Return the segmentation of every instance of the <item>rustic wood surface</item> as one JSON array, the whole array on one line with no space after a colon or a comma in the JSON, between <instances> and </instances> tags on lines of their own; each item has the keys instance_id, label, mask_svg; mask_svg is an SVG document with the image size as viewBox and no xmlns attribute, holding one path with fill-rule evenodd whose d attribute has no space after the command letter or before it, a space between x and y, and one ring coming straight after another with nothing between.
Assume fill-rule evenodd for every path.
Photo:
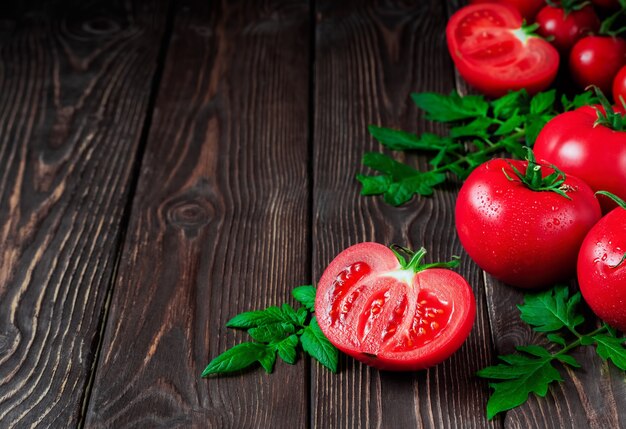
<instances>
[{"instance_id":1,"label":"rustic wood surface","mask_svg":"<svg viewBox=\"0 0 626 429\"><path fill-rule=\"evenodd\" d=\"M466 256L455 234L453 207L459 184L445 185L430 198L416 198L401 208L390 207L379 198L361 197L356 177L363 152L384 150L367 134L367 125L376 124L420 132L437 130L409 101L411 91L471 92L455 72L445 47L445 20L463 1L342 0L178 1L138 0L47 2L42 0L0 5L0 428L52 427L135 428L492 428L617 428L626 426L626 382L623 374L587 350L574 355L585 369L571 372L546 396L488 421L484 410L490 391L487 383L473 374L496 361L496 356L537 338L517 317L522 293L489 278ZM429 370L406 374L379 372L342 355L337 375L302 356L294 366L278 363L272 376L258 368L222 378L200 379L199 374L210 359L245 338L240 332L225 329L225 322L238 313L290 301L293 287L315 282L331 259L347 246L364 240L426 247L432 260L463 254L460 271L472 285L477 299L477 320L467 343L449 360ZM426 158L410 153L405 162L425 168Z\"/></svg>"}]
</instances>

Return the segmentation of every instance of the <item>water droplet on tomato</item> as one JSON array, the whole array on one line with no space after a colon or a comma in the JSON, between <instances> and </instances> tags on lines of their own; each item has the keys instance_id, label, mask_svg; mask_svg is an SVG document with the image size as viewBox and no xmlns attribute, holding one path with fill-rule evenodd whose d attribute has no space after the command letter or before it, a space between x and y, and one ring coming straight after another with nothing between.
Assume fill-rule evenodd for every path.
<instances>
[{"instance_id":1,"label":"water droplet on tomato","mask_svg":"<svg viewBox=\"0 0 626 429\"><path fill-rule=\"evenodd\" d=\"M601 258L602 261L606 261L606 260L608 256L608 254L606 253L604 253Z\"/></svg>"},{"instance_id":2,"label":"water droplet on tomato","mask_svg":"<svg viewBox=\"0 0 626 429\"><path fill-rule=\"evenodd\" d=\"M559 219L555 218L553 220L554 225L559 225L560 223Z\"/></svg>"}]
</instances>

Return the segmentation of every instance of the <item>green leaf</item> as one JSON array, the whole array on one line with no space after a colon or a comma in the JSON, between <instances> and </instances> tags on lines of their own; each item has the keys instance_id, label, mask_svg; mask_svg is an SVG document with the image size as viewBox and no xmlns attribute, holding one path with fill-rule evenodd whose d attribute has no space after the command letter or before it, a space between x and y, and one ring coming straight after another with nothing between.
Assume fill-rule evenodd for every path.
<instances>
[{"instance_id":1,"label":"green leaf","mask_svg":"<svg viewBox=\"0 0 626 429\"><path fill-rule=\"evenodd\" d=\"M284 316L285 320L297 326L297 325L301 325L300 321L300 317L296 311L290 304L286 303L284 303L281 308L282 311Z\"/></svg>"},{"instance_id":2,"label":"green leaf","mask_svg":"<svg viewBox=\"0 0 626 429\"><path fill-rule=\"evenodd\" d=\"M470 137L475 136L477 137L488 138L490 133L488 131L490 126L494 124L493 119L486 117L479 117L466 124L453 127L450 130L450 134L452 138Z\"/></svg>"},{"instance_id":3,"label":"green leaf","mask_svg":"<svg viewBox=\"0 0 626 429\"><path fill-rule=\"evenodd\" d=\"M554 333L550 333L552 334L547 334L547 336L548 340L555 343L560 345L564 347L566 346L566 341L561 335Z\"/></svg>"},{"instance_id":4,"label":"green leaf","mask_svg":"<svg viewBox=\"0 0 626 429\"><path fill-rule=\"evenodd\" d=\"M492 378L507 380L490 384L494 391L487 404L487 413L489 420L500 412L514 408L526 402L531 392L543 398L547 393L550 383L563 380L551 363L551 358L531 358L523 356L518 356L513 359L508 359L503 355L502 360L513 362L512 365L501 365L486 368L478 372L479 377Z\"/></svg>"},{"instance_id":5,"label":"green leaf","mask_svg":"<svg viewBox=\"0 0 626 429\"><path fill-rule=\"evenodd\" d=\"M593 91L587 91L583 93L575 95L571 101L567 98L566 94L562 96L561 101L563 108L565 112L573 110L583 106L598 104L599 100Z\"/></svg>"},{"instance_id":6,"label":"green leaf","mask_svg":"<svg viewBox=\"0 0 626 429\"><path fill-rule=\"evenodd\" d=\"M285 322L279 322L281 323L276 323L264 325L249 329L248 333L255 341L262 342L273 342L281 340L295 332L295 328L293 324Z\"/></svg>"},{"instance_id":7,"label":"green leaf","mask_svg":"<svg viewBox=\"0 0 626 429\"><path fill-rule=\"evenodd\" d=\"M550 332L557 331L565 327L573 329L585 320L581 315L576 313L576 308L581 299L580 292L569 298L569 291L567 285L558 285L549 290L535 294L529 294L525 295L524 303L518 306L521 313L521 319L525 322L533 326L533 329L538 332Z\"/></svg>"},{"instance_id":8,"label":"green leaf","mask_svg":"<svg viewBox=\"0 0 626 429\"><path fill-rule=\"evenodd\" d=\"M509 134L517 129L523 125L526 119L524 115L517 114L517 109L512 116L506 120L498 127L494 133L495 136L500 136Z\"/></svg>"},{"instance_id":9,"label":"green leaf","mask_svg":"<svg viewBox=\"0 0 626 429\"><path fill-rule=\"evenodd\" d=\"M526 134L526 144L529 146L533 146L539 134L546 124L554 115L545 115L529 114L526 118L525 124Z\"/></svg>"},{"instance_id":10,"label":"green leaf","mask_svg":"<svg viewBox=\"0 0 626 429\"><path fill-rule=\"evenodd\" d=\"M309 310L312 311L314 310L316 294L316 288L312 285L305 285L294 288L292 292L292 296Z\"/></svg>"},{"instance_id":11,"label":"green leaf","mask_svg":"<svg viewBox=\"0 0 626 429\"><path fill-rule=\"evenodd\" d=\"M563 363L564 363L574 368L581 368L581 365L570 355L560 354L562 355L557 355L556 358Z\"/></svg>"},{"instance_id":12,"label":"green leaf","mask_svg":"<svg viewBox=\"0 0 626 429\"><path fill-rule=\"evenodd\" d=\"M323 334L317 322L315 317L313 317L310 323L310 325L305 328L300 339L304 351L334 373L337 371L338 357L338 351Z\"/></svg>"},{"instance_id":13,"label":"green leaf","mask_svg":"<svg viewBox=\"0 0 626 429\"><path fill-rule=\"evenodd\" d=\"M420 136L400 130L370 125L368 129L371 135L382 144L386 147L392 150L429 150L427 151L439 150L443 147L448 146L452 143L452 139L448 137L443 137L430 133L425 133Z\"/></svg>"},{"instance_id":14,"label":"green leaf","mask_svg":"<svg viewBox=\"0 0 626 429\"><path fill-rule=\"evenodd\" d=\"M626 371L626 349L624 348L625 338L616 338L612 336L603 334L593 336L593 337L597 344L596 351L604 360L610 359L615 366L622 370Z\"/></svg>"},{"instance_id":15,"label":"green leaf","mask_svg":"<svg viewBox=\"0 0 626 429\"><path fill-rule=\"evenodd\" d=\"M537 345L529 345L527 346L520 346L516 347L517 350L523 352L527 353L534 356L542 358L551 358L552 354L548 352L545 348Z\"/></svg>"},{"instance_id":16,"label":"green leaf","mask_svg":"<svg viewBox=\"0 0 626 429\"><path fill-rule=\"evenodd\" d=\"M544 92L540 92L533 96L530 103L530 113L534 115L538 115L554 111L554 106L556 95L556 91L554 89Z\"/></svg>"},{"instance_id":17,"label":"green leaf","mask_svg":"<svg viewBox=\"0 0 626 429\"><path fill-rule=\"evenodd\" d=\"M357 180L362 184L361 195L365 196L372 195L377 195L384 194L388 189L393 180L387 175L372 176L368 176L359 174L356 176Z\"/></svg>"},{"instance_id":18,"label":"green leaf","mask_svg":"<svg viewBox=\"0 0 626 429\"><path fill-rule=\"evenodd\" d=\"M261 325L277 323L287 321L284 316L280 308L272 306L264 310L252 311L241 313L237 315L227 322L226 326L232 328L247 329L257 327Z\"/></svg>"},{"instance_id":19,"label":"green leaf","mask_svg":"<svg viewBox=\"0 0 626 429\"><path fill-rule=\"evenodd\" d=\"M411 95L412 99L417 106L426 112L426 119L439 122L450 122L473 118L486 116L489 105L482 96L475 96L473 95L462 97L454 91L450 95L446 95L435 93L415 93Z\"/></svg>"},{"instance_id":20,"label":"green leaf","mask_svg":"<svg viewBox=\"0 0 626 429\"><path fill-rule=\"evenodd\" d=\"M267 353L267 346L263 344L249 342L245 342L237 345L219 355L211 361L202 373L202 377L207 377L208 375L225 373L237 371L244 369L264 358Z\"/></svg>"},{"instance_id":21,"label":"green leaf","mask_svg":"<svg viewBox=\"0 0 626 429\"><path fill-rule=\"evenodd\" d=\"M296 363L297 353L296 348L298 344L298 337L294 334L281 341L275 345L275 347L281 359L287 363L292 365Z\"/></svg>"},{"instance_id":22,"label":"green leaf","mask_svg":"<svg viewBox=\"0 0 626 429\"><path fill-rule=\"evenodd\" d=\"M524 109L528 110L528 93L524 90L517 91L511 92L491 102L494 114L497 118L504 119L510 118L520 113L524 113Z\"/></svg>"},{"instance_id":23,"label":"green leaf","mask_svg":"<svg viewBox=\"0 0 626 429\"><path fill-rule=\"evenodd\" d=\"M258 360L261 365L268 374L272 373L275 365L276 359L276 353L275 351L270 349L271 348L267 348L265 354Z\"/></svg>"},{"instance_id":24,"label":"green leaf","mask_svg":"<svg viewBox=\"0 0 626 429\"><path fill-rule=\"evenodd\" d=\"M368 167L388 175L394 181L400 180L414 176L420 172L413 168L401 163L386 155L381 153L369 152L363 156L362 163Z\"/></svg>"}]
</instances>

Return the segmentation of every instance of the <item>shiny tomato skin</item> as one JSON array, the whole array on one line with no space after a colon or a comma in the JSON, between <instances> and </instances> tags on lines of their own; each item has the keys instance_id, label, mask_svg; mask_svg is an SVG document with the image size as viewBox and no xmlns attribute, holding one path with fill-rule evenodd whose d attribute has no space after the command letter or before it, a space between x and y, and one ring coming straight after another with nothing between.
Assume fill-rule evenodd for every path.
<instances>
[{"instance_id":1,"label":"shiny tomato skin","mask_svg":"<svg viewBox=\"0 0 626 429\"><path fill-rule=\"evenodd\" d=\"M604 126L594 126L597 114L593 107L585 106L578 109L558 115L546 124L537 137L534 147L534 152L537 159L555 165L566 173L577 177L585 181L594 191L603 190L608 191L626 200L626 132L613 130ZM599 197L604 213L613 208L615 204L607 197Z\"/></svg>"},{"instance_id":2,"label":"shiny tomato skin","mask_svg":"<svg viewBox=\"0 0 626 429\"><path fill-rule=\"evenodd\" d=\"M579 179L568 175L565 184L568 188L567 194L571 200L551 191L532 191L516 177L511 164L524 173L527 161L495 159L481 165L470 174L460 189L455 208L456 227L461 243L471 258L485 271L494 277L510 285L529 289L550 286L559 281L566 280L575 274L578 249L588 230L597 222L601 215L599 205L591 189ZM542 167L542 173L544 177L554 171L548 167Z\"/></svg>"},{"instance_id":3,"label":"shiny tomato skin","mask_svg":"<svg viewBox=\"0 0 626 429\"><path fill-rule=\"evenodd\" d=\"M461 346L471 331L475 317L476 305L472 289L463 277L448 269L432 268L414 273L402 269L394 253L389 248L377 243L365 242L349 247L335 257L325 270L318 284L315 306L315 312L319 326L331 343L343 352L368 365L382 370L411 371L428 368L448 358Z\"/></svg>"},{"instance_id":4,"label":"shiny tomato skin","mask_svg":"<svg viewBox=\"0 0 626 429\"><path fill-rule=\"evenodd\" d=\"M470 0L469 4L496 3L505 4L511 6L517 10L527 22L532 22L537 14L542 8L545 4L545 0Z\"/></svg>"},{"instance_id":5,"label":"shiny tomato skin","mask_svg":"<svg viewBox=\"0 0 626 429\"><path fill-rule=\"evenodd\" d=\"M626 104L626 66L623 66L618 72L615 77L613 81L612 91L614 103L619 106L624 107L622 103Z\"/></svg>"},{"instance_id":6,"label":"shiny tomato skin","mask_svg":"<svg viewBox=\"0 0 626 429\"><path fill-rule=\"evenodd\" d=\"M446 28L446 35L449 52L461 76L472 86L489 97L499 97L510 91L524 88L531 94L546 89L553 81L558 70L559 60L558 51L548 42L538 37L522 36L522 18L514 8L500 4L478 4L464 7L451 16Z\"/></svg>"},{"instance_id":7,"label":"shiny tomato skin","mask_svg":"<svg viewBox=\"0 0 626 429\"><path fill-rule=\"evenodd\" d=\"M586 88L590 85L596 85L606 94L610 94L612 89L613 80L620 68L626 64L626 40L618 37L598 36L587 36L577 41L570 52L569 61L569 67L572 78L577 85L581 88Z\"/></svg>"},{"instance_id":8,"label":"shiny tomato skin","mask_svg":"<svg viewBox=\"0 0 626 429\"><path fill-rule=\"evenodd\" d=\"M578 280L581 292L585 300L595 314L610 325L626 333L626 262L620 263L626 251L626 210L619 206L607 214L591 229L582 244L578 258L577 271Z\"/></svg>"},{"instance_id":9,"label":"shiny tomato skin","mask_svg":"<svg viewBox=\"0 0 626 429\"><path fill-rule=\"evenodd\" d=\"M539 24L538 33L544 37L549 38L554 38L549 42L561 52L566 52L570 50L576 41L590 33L597 32L600 26L600 21L592 6L588 5L579 10L575 10L566 14L563 8L546 5L539 12L535 21Z\"/></svg>"}]
</instances>

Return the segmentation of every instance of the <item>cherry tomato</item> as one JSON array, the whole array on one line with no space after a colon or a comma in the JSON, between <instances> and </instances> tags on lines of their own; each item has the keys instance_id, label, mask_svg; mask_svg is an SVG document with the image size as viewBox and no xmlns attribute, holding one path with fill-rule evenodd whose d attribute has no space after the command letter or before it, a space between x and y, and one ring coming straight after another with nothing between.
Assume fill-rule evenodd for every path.
<instances>
[{"instance_id":1,"label":"cherry tomato","mask_svg":"<svg viewBox=\"0 0 626 429\"><path fill-rule=\"evenodd\" d=\"M446 34L449 52L461 76L471 85L488 96L499 97L511 90L525 89L532 94L547 88L555 78L558 69L559 55L556 49L546 41L541 38L529 35L522 27L522 19L518 12L510 7L499 4L480 4L467 6L458 10L450 19L447 25Z\"/></svg>"},{"instance_id":2,"label":"cherry tomato","mask_svg":"<svg viewBox=\"0 0 626 429\"><path fill-rule=\"evenodd\" d=\"M626 64L626 40L617 37L599 36L588 36L579 40L572 48L569 59L570 72L573 79L581 88L585 88L591 85L596 85L606 94L610 94L614 77L622 66Z\"/></svg>"},{"instance_id":3,"label":"cherry tomato","mask_svg":"<svg viewBox=\"0 0 626 429\"><path fill-rule=\"evenodd\" d=\"M581 292L585 300L595 314L610 325L622 331L626 331L626 219L626 206L622 205L606 215L590 230L582 244L578 259L577 270L578 280Z\"/></svg>"},{"instance_id":4,"label":"cherry tomato","mask_svg":"<svg viewBox=\"0 0 626 429\"><path fill-rule=\"evenodd\" d=\"M315 305L315 311L319 326L332 344L345 353L373 367L388 370L416 370L429 367L446 359L460 347L469 334L475 317L475 299L471 288L464 278L449 269L438 268L449 264L421 264L425 249L415 253L408 252L411 259L407 262L398 252L377 243L366 242L352 246L343 251L328 265L319 282Z\"/></svg>"},{"instance_id":5,"label":"cherry tomato","mask_svg":"<svg viewBox=\"0 0 626 429\"><path fill-rule=\"evenodd\" d=\"M539 11L545 4L545 0L470 0L469 4L495 3L499 3L508 5L513 7L518 10L524 19L528 22L532 22Z\"/></svg>"},{"instance_id":6,"label":"cherry tomato","mask_svg":"<svg viewBox=\"0 0 626 429\"><path fill-rule=\"evenodd\" d=\"M547 5L540 10L535 21L539 24L538 33L547 38L553 38L550 42L561 52L566 52L570 50L577 40L585 36L591 32L597 32L600 26L600 21L592 6L586 6L579 10L574 10L566 13L564 8Z\"/></svg>"},{"instance_id":7,"label":"cherry tomato","mask_svg":"<svg viewBox=\"0 0 626 429\"><path fill-rule=\"evenodd\" d=\"M535 288L549 286L561 280L566 280L575 274L578 249L587 232L601 216L599 204L590 188L582 180L562 174L553 180L546 177L555 172L552 168L544 166L537 170L535 162L527 171L528 161L495 159L476 168L468 177L460 189L455 208L457 233L463 246L471 258L485 271L503 282L522 288ZM515 168L521 173L526 171L524 181L530 173L531 181L546 181L541 187L546 187L549 181L567 196L548 190L537 191L529 188L516 173Z\"/></svg>"},{"instance_id":8,"label":"cherry tomato","mask_svg":"<svg viewBox=\"0 0 626 429\"><path fill-rule=\"evenodd\" d=\"M603 190L609 191L622 198L626 198L626 131L616 131L605 125L594 125L598 119L598 112L592 106L585 106L578 109L558 115L546 124L537 137L534 147L535 154L538 159L555 165L566 173L573 175L585 181L594 191ZM616 206L609 199L601 198L601 205L605 212Z\"/></svg>"},{"instance_id":9,"label":"cherry tomato","mask_svg":"<svg viewBox=\"0 0 626 429\"><path fill-rule=\"evenodd\" d=\"M626 103L626 65L618 71L613 81L612 91L614 103L623 108L624 107L623 103Z\"/></svg>"}]
</instances>

